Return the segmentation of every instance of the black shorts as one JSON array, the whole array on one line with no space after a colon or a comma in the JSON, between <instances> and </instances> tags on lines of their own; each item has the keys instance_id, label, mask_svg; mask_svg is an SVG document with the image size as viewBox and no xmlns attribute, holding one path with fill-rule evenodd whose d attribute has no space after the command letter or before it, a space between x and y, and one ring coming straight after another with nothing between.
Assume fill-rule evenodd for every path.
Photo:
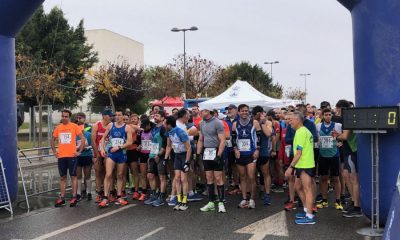
<instances>
[{"instance_id":1,"label":"black shorts","mask_svg":"<svg viewBox=\"0 0 400 240\"><path fill-rule=\"evenodd\" d=\"M268 163L269 159L269 157L265 156L260 156L257 161L257 166L262 166Z\"/></svg>"},{"instance_id":2,"label":"black shorts","mask_svg":"<svg viewBox=\"0 0 400 240\"><path fill-rule=\"evenodd\" d=\"M205 171L223 171L224 169L224 165L223 160L221 160L221 164L218 164L216 161L212 160L203 160L204 170Z\"/></svg>"},{"instance_id":3,"label":"black shorts","mask_svg":"<svg viewBox=\"0 0 400 240\"><path fill-rule=\"evenodd\" d=\"M340 172L340 162L339 157L324 157L320 156L319 161L318 167L318 171L319 175L324 176L328 176L328 175L336 177L339 176Z\"/></svg>"},{"instance_id":4,"label":"black shorts","mask_svg":"<svg viewBox=\"0 0 400 240\"><path fill-rule=\"evenodd\" d=\"M345 155L344 162L344 169L348 171L350 173L358 173L357 153L358 152L352 152L354 153L349 153Z\"/></svg>"},{"instance_id":5,"label":"black shorts","mask_svg":"<svg viewBox=\"0 0 400 240\"><path fill-rule=\"evenodd\" d=\"M320 153L319 148L314 148L314 160L316 167L317 165L319 161L318 162L320 155Z\"/></svg>"},{"instance_id":6,"label":"black shorts","mask_svg":"<svg viewBox=\"0 0 400 240\"><path fill-rule=\"evenodd\" d=\"M243 166L245 166L252 163L256 163L256 161L253 157L252 155L248 156L240 156L240 158L238 159L236 159L236 164Z\"/></svg>"},{"instance_id":7,"label":"black shorts","mask_svg":"<svg viewBox=\"0 0 400 240\"><path fill-rule=\"evenodd\" d=\"M184 167L186 160L186 152L182 153L175 153L173 164L174 171L175 170L177 170L184 171Z\"/></svg>"},{"instance_id":8,"label":"black shorts","mask_svg":"<svg viewBox=\"0 0 400 240\"><path fill-rule=\"evenodd\" d=\"M340 160L341 163L344 163L345 155L344 147L339 147L338 150L339 150Z\"/></svg>"},{"instance_id":9,"label":"black shorts","mask_svg":"<svg viewBox=\"0 0 400 240\"><path fill-rule=\"evenodd\" d=\"M140 153L139 159L139 163L142 164L147 164L149 157L149 153Z\"/></svg>"},{"instance_id":10,"label":"black shorts","mask_svg":"<svg viewBox=\"0 0 400 240\"><path fill-rule=\"evenodd\" d=\"M93 165L92 164L92 158L94 157L90 156L78 156L77 159L78 163L77 161L77 166L81 167L85 167Z\"/></svg>"},{"instance_id":11,"label":"black shorts","mask_svg":"<svg viewBox=\"0 0 400 240\"><path fill-rule=\"evenodd\" d=\"M315 175L315 168L296 168L295 170L295 174L297 178L300 178L302 172L303 172L307 173L310 177L314 177Z\"/></svg>"},{"instance_id":12,"label":"black shorts","mask_svg":"<svg viewBox=\"0 0 400 240\"><path fill-rule=\"evenodd\" d=\"M149 158L148 163L148 173L154 174L157 175L167 175L167 169L166 162L164 158L160 158L158 163L157 164L155 158Z\"/></svg>"},{"instance_id":13,"label":"black shorts","mask_svg":"<svg viewBox=\"0 0 400 240\"><path fill-rule=\"evenodd\" d=\"M235 164L236 160L235 154L233 150L229 150L228 148L227 153L227 161L229 166L233 166L231 165Z\"/></svg>"},{"instance_id":14,"label":"black shorts","mask_svg":"<svg viewBox=\"0 0 400 240\"><path fill-rule=\"evenodd\" d=\"M139 158L140 154L138 151L134 150L128 150L127 153L127 163L129 164L133 162L139 162Z\"/></svg>"},{"instance_id":15,"label":"black shorts","mask_svg":"<svg viewBox=\"0 0 400 240\"><path fill-rule=\"evenodd\" d=\"M64 158L59 158L58 161L58 168L60 176L63 177L67 175L67 172L69 172L69 175L72 176L76 176L77 160L77 158L75 157L66 157Z\"/></svg>"}]
</instances>

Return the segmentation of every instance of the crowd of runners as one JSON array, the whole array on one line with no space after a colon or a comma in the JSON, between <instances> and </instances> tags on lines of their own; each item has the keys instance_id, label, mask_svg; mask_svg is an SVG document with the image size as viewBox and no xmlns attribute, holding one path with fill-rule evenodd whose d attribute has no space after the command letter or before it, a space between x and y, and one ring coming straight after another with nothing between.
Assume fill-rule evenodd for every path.
<instances>
[{"instance_id":1,"label":"crowd of runners","mask_svg":"<svg viewBox=\"0 0 400 240\"><path fill-rule=\"evenodd\" d=\"M159 106L153 106L149 115L139 115L119 109L114 112L108 109L102 111L102 120L90 126L86 123L85 114L77 113L73 120L71 111L63 109L61 123L55 128L51 144L53 152L58 161L61 193L54 207L60 207L66 205L65 196L68 172L71 178L72 196L69 203L74 208L82 199L92 200L92 165L95 173L95 201L101 209L111 204L126 205L131 199L156 207L167 205L178 211L186 211L192 201L202 201L205 197L207 202L199 211L225 213L225 194L241 196L237 208L248 209L256 209L255 199L261 196L263 205L280 204L287 211L300 209L296 215L296 224L315 224L315 213L332 205L346 217L361 217L357 168L357 152L356 135L348 130L343 130L341 113L343 108L354 107L350 101L339 100L333 109L325 100L319 107L301 104L267 111L261 106L250 107L245 104L236 106L232 104L221 110L210 109L194 106L190 109L175 109L169 115ZM288 198L285 203L274 201L273 192L287 192ZM332 203L328 194L332 191L335 198Z\"/></svg>"}]
</instances>

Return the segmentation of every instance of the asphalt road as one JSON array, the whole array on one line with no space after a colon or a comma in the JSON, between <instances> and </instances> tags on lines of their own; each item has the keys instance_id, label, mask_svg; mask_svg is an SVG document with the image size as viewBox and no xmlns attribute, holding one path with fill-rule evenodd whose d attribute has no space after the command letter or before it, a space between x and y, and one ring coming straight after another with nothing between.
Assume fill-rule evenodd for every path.
<instances>
[{"instance_id":1,"label":"asphalt road","mask_svg":"<svg viewBox=\"0 0 400 240\"><path fill-rule=\"evenodd\" d=\"M42 208L27 214L20 214L13 218L5 218L6 213L2 212L0 222L0 239L120 239L239 239L319 239L352 240L365 238L356 233L357 228L368 227L369 221L365 218L351 219L343 218L340 212L333 208L321 209L317 215L317 224L301 226L294 224L294 217L295 211L289 212L283 212L283 203L286 197L285 193L275 194L273 196L273 205L264 207L261 200L257 200L257 208L253 210L236 208L239 201L239 196L227 196L227 213L203 213L198 210L206 201L190 203L188 211L180 212L173 211L171 207L165 206L158 208L145 205L141 202L129 200L130 204L124 207L113 205L105 209L99 209L94 202L83 201L75 208L65 207L57 209L52 207ZM38 200L44 206L49 206L53 204L56 196L54 195Z\"/></svg>"}]
</instances>

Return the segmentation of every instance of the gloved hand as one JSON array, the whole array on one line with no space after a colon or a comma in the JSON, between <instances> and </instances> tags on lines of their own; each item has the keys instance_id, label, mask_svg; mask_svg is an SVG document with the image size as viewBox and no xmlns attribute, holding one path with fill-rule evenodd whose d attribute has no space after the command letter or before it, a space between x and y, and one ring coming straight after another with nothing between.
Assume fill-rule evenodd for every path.
<instances>
[{"instance_id":1,"label":"gloved hand","mask_svg":"<svg viewBox=\"0 0 400 240\"><path fill-rule=\"evenodd\" d=\"M190 162L188 161L186 161L184 165L184 171L185 173L189 172L190 168Z\"/></svg>"},{"instance_id":2,"label":"gloved hand","mask_svg":"<svg viewBox=\"0 0 400 240\"><path fill-rule=\"evenodd\" d=\"M221 165L222 163L222 158L221 157L217 155L214 160L218 165Z\"/></svg>"}]
</instances>

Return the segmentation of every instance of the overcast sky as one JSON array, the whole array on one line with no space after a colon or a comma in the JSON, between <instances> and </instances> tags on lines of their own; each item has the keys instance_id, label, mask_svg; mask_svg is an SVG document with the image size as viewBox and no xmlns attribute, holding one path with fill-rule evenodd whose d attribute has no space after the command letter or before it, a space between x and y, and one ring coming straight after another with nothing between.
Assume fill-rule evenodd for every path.
<instances>
[{"instance_id":1,"label":"overcast sky","mask_svg":"<svg viewBox=\"0 0 400 240\"><path fill-rule=\"evenodd\" d=\"M60 5L71 25L76 26L80 19L84 19L86 29L105 28L144 43L146 65L168 64L176 55L183 52L183 33L174 33L169 30L173 27L179 28L197 26L199 31L186 33L187 53L192 55L197 54L224 66L245 60L253 64L262 65L266 61L280 61L273 66L273 80L283 85L285 89L299 87L304 88L304 78L299 76L300 73L312 73L307 82L308 96L307 101L317 105L323 100L328 100L333 104L340 98L354 100L352 41L350 13L335 0L116 0L110 1L100 0L45 0L45 11ZM270 72L270 66L264 66L265 71Z\"/></svg>"}]
</instances>

